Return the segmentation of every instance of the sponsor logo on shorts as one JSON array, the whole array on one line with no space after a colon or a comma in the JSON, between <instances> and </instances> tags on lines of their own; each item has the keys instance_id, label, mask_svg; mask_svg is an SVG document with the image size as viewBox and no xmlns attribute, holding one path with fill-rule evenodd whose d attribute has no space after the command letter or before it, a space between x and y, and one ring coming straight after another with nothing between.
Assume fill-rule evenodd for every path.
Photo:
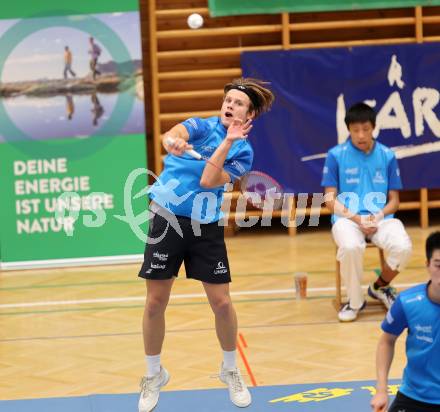
<instances>
[{"instance_id":1,"label":"sponsor logo on shorts","mask_svg":"<svg viewBox=\"0 0 440 412\"><path fill-rule=\"evenodd\" d=\"M226 274L228 270L223 262L219 261L216 267L216 268L213 273L215 274L213 275Z\"/></svg>"},{"instance_id":2,"label":"sponsor logo on shorts","mask_svg":"<svg viewBox=\"0 0 440 412\"><path fill-rule=\"evenodd\" d=\"M153 269L165 269L166 267L166 265L163 265L151 263L150 267Z\"/></svg>"},{"instance_id":3,"label":"sponsor logo on shorts","mask_svg":"<svg viewBox=\"0 0 440 412\"><path fill-rule=\"evenodd\" d=\"M165 254L165 253L154 252L153 255L153 257L158 259L159 260L164 262L168 260L168 253Z\"/></svg>"}]
</instances>

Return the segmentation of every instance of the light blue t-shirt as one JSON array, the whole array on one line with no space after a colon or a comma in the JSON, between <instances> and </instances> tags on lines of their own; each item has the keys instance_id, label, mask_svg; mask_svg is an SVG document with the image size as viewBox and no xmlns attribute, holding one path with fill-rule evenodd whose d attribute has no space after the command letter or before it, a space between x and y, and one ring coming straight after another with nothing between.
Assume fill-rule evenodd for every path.
<instances>
[{"instance_id":1,"label":"light blue t-shirt","mask_svg":"<svg viewBox=\"0 0 440 412\"><path fill-rule=\"evenodd\" d=\"M326 158L321 185L325 187L337 187L339 201L343 204L354 214L366 215L376 213L384 207L387 202L389 190L398 190L402 188L400 173L394 152L375 140L373 149L367 154L353 145L350 138L347 141L330 149ZM340 217L333 214L332 219L332 224ZM388 215L384 218L390 218L394 215Z\"/></svg>"},{"instance_id":2,"label":"light blue t-shirt","mask_svg":"<svg viewBox=\"0 0 440 412\"><path fill-rule=\"evenodd\" d=\"M382 324L382 329L387 333L398 336L407 328L408 332L406 344L407 365L404 370L403 381L400 391L405 395L411 398L422 402L440 405L440 305L430 300L428 294L428 283L416 286L405 291L399 295L387 314Z\"/></svg>"},{"instance_id":3,"label":"light blue t-shirt","mask_svg":"<svg viewBox=\"0 0 440 412\"><path fill-rule=\"evenodd\" d=\"M223 198L224 186L208 189L200 187L200 180L207 161L195 159L187 154L180 156L169 154L164 159L164 169L158 180L149 190L149 195L155 202L178 216L190 217L203 223L210 223L218 221L222 216L220 209ZM227 130L221 122L219 117L212 117L207 119L191 118L182 123L189 133L189 143L193 145L195 151L206 157L210 157L226 136ZM232 183L239 177L247 173L251 168L253 160L253 150L247 140L243 139L234 142L227 156L223 169L230 174Z\"/></svg>"}]
</instances>

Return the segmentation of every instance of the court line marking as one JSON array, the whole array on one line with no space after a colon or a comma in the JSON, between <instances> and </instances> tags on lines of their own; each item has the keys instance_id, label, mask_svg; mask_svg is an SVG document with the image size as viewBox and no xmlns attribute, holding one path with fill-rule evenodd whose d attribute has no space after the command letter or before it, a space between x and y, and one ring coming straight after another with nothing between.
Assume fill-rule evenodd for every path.
<instances>
[{"instance_id":1,"label":"court line marking","mask_svg":"<svg viewBox=\"0 0 440 412\"><path fill-rule=\"evenodd\" d=\"M237 348L241 358L249 376L253 386L255 387L258 386L256 380L249 363L247 359L243 349L239 341L237 339Z\"/></svg>"},{"instance_id":2,"label":"court line marking","mask_svg":"<svg viewBox=\"0 0 440 412\"><path fill-rule=\"evenodd\" d=\"M114 283L137 283L144 279L134 276L133 280L110 281L82 282L66 284L32 285L28 286L6 287L0 287L0 291L5 290L42 288L51 287L64 287L75 286L102 285ZM334 269L322 270L314 270L294 268L284 272L264 272L242 273L234 273L233 278L261 276L291 276L296 272L306 272L311 275L316 274L334 273ZM79 276L83 277L89 275L88 271L94 274L103 270L110 271L115 271L120 270L119 265L113 265L111 266L102 266L65 268L61 268L67 275ZM36 269L24 271L5 271L0 269L1 276L7 278L30 276L31 277L41 276L40 277L53 275L59 268L51 268L46 270L40 269ZM421 270L426 269L426 266L406 266L406 270ZM177 281L185 280L185 272L180 272L176 280ZM378 267L364 267L365 272L369 272L373 271Z\"/></svg>"},{"instance_id":3,"label":"court line marking","mask_svg":"<svg viewBox=\"0 0 440 412\"><path fill-rule=\"evenodd\" d=\"M134 309L144 308L144 304L133 304L129 305L96 306L87 307L79 306L63 308L57 308L46 310L19 310L15 312L0 311L0 317L29 315L46 314L55 314L64 313L94 311L94 312L111 310ZM274 302L295 301L295 296L289 296L287 297L261 298L241 299L233 301L236 305L245 303L268 302ZM173 307L203 305L207 306L210 303L206 299L202 301L199 301L172 302L168 304L168 307ZM319 299L330 299L334 297L334 295L316 295L314 296L309 296L308 301Z\"/></svg>"},{"instance_id":4,"label":"court line marking","mask_svg":"<svg viewBox=\"0 0 440 412\"><path fill-rule=\"evenodd\" d=\"M134 297L116 297L92 299L70 300L49 301L29 302L18 303L0 304L0 309L25 308L43 306L68 306L85 304L96 303L136 302L139 301L145 301L146 297L144 296L136 296ZM233 292L230 293L231 296L268 295L273 294L295 294L295 288L289 288L287 289L278 289L256 290ZM182 299L205 298L207 294L203 293L194 293L190 294L174 294L170 296L170 299ZM307 291L313 293L318 292L324 292L335 291L335 287L319 287L315 288L308 288ZM409 283L407 284L396 284L395 287L400 288L405 288L414 286L421 283ZM366 289L369 285L363 285L362 288Z\"/></svg>"},{"instance_id":5,"label":"court line marking","mask_svg":"<svg viewBox=\"0 0 440 412\"><path fill-rule=\"evenodd\" d=\"M241 334L243 333L239 333L238 335L241 342L244 348L247 348L247 343L243 335Z\"/></svg>"},{"instance_id":6,"label":"court line marking","mask_svg":"<svg viewBox=\"0 0 440 412\"><path fill-rule=\"evenodd\" d=\"M21 337L0 339L0 342L14 342L25 341L48 340L79 339L102 338L114 337L135 336L142 336L142 331L137 331L135 332L127 332L95 334L75 335L45 336ZM267 329L278 328L305 327L310 326L321 326L338 325L342 324L339 320L335 319L331 320L312 322L298 322L275 324L263 324L243 325L239 328L249 330L258 330L263 328ZM167 334L171 334L203 332L208 332L215 331L215 327L210 327L208 328L174 329L167 330ZM381 320L368 318L366 319L360 318L351 326L355 326L361 324L378 323L382 321L383 316L379 319Z\"/></svg>"}]
</instances>

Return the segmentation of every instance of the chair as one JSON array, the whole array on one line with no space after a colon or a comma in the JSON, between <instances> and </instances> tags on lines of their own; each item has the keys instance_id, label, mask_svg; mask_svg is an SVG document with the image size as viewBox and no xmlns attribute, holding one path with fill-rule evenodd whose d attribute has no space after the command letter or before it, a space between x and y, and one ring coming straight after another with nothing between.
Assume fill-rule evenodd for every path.
<instances>
[{"instance_id":1,"label":"chair","mask_svg":"<svg viewBox=\"0 0 440 412\"><path fill-rule=\"evenodd\" d=\"M333 302L335 308L338 313L342 306L342 294L341 292L342 286L340 268L340 263L336 258L336 274L335 272L336 278L335 277L336 285L336 293L335 298ZM377 248L379 253L380 265L381 269L383 269L385 260L384 257L384 251L372 243L367 241L366 249ZM383 306L381 302L375 300L370 302L369 300L368 305L379 305Z\"/></svg>"}]
</instances>

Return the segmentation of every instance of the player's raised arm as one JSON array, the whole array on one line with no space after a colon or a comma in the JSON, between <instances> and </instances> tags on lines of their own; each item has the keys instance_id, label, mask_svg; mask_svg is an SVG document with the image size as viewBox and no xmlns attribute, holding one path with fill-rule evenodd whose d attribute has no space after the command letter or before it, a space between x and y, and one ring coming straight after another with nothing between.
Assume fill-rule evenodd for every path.
<instances>
[{"instance_id":1,"label":"player's raised arm","mask_svg":"<svg viewBox=\"0 0 440 412\"><path fill-rule=\"evenodd\" d=\"M221 186L231 181L230 175L222 169L228 154L234 142L234 141L247 138L252 127L251 120L251 117L244 122L240 119L234 119L228 129L226 137L211 156L210 161L206 163L200 182L201 186L205 188L211 188Z\"/></svg>"}]
</instances>

